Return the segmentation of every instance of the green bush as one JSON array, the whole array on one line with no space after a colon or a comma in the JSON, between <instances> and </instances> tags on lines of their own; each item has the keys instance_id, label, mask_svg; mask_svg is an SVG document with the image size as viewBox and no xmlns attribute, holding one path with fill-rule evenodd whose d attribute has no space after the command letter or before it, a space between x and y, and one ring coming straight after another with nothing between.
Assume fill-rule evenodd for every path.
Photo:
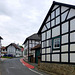
<instances>
[{"instance_id":1,"label":"green bush","mask_svg":"<svg viewBox=\"0 0 75 75\"><path fill-rule=\"evenodd\" d=\"M2 58L12 58L14 57L2 56Z\"/></svg>"}]
</instances>

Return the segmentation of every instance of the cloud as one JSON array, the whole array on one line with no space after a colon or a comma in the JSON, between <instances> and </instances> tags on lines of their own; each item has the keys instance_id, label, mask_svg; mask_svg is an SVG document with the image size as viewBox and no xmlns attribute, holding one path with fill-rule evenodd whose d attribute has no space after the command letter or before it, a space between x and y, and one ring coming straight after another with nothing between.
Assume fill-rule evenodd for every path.
<instances>
[{"instance_id":1,"label":"cloud","mask_svg":"<svg viewBox=\"0 0 75 75\"><path fill-rule=\"evenodd\" d=\"M50 8L51 4L52 4L53 0L42 0L44 1L40 0L30 0L32 1L28 0L0 0L0 34L4 39L2 42L3 45L7 45L13 42L19 43L22 44L24 42L25 38L35 33L37 33L47 13ZM65 0L64 2L67 3L75 4L75 1ZM61 3L62 2L64 1L62 0L60 0ZM58 0L55 1L60 1Z\"/></svg>"}]
</instances>

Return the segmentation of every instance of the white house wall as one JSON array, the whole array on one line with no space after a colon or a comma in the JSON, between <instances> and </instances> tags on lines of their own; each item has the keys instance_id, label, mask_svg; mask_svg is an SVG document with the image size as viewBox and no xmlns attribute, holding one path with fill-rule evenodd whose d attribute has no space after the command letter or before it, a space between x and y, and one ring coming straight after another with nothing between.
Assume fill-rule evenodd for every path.
<instances>
[{"instance_id":1,"label":"white house wall","mask_svg":"<svg viewBox=\"0 0 75 75\"><path fill-rule=\"evenodd\" d=\"M55 20L52 20L51 22L51 26L52 28L55 24Z\"/></svg>"},{"instance_id":2,"label":"white house wall","mask_svg":"<svg viewBox=\"0 0 75 75\"><path fill-rule=\"evenodd\" d=\"M68 9L70 8L63 6L61 6L61 13L62 13Z\"/></svg>"},{"instance_id":3,"label":"white house wall","mask_svg":"<svg viewBox=\"0 0 75 75\"><path fill-rule=\"evenodd\" d=\"M70 42L75 42L75 32L71 33L70 34Z\"/></svg>"},{"instance_id":4,"label":"white house wall","mask_svg":"<svg viewBox=\"0 0 75 75\"><path fill-rule=\"evenodd\" d=\"M75 51L75 44L70 44L70 51Z\"/></svg>"},{"instance_id":5,"label":"white house wall","mask_svg":"<svg viewBox=\"0 0 75 75\"><path fill-rule=\"evenodd\" d=\"M18 49L17 49L13 46L9 46L7 49L7 54L12 54L17 57L18 57L22 55L22 52Z\"/></svg>"},{"instance_id":6,"label":"white house wall","mask_svg":"<svg viewBox=\"0 0 75 75\"><path fill-rule=\"evenodd\" d=\"M32 50L33 57L35 58L35 50Z\"/></svg>"},{"instance_id":7,"label":"white house wall","mask_svg":"<svg viewBox=\"0 0 75 75\"><path fill-rule=\"evenodd\" d=\"M9 46L7 49L7 54L11 54L16 55L15 47L13 46Z\"/></svg>"},{"instance_id":8,"label":"white house wall","mask_svg":"<svg viewBox=\"0 0 75 75\"><path fill-rule=\"evenodd\" d=\"M46 22L50 21L50 16L49 16Z\"/></svg>"},{"instance_id":9,"label":"white house wall","mask_svg":"<svg viewBox=\"0 0 75 75\"><path fill-rule=\"evenodd\" d=\"M60 35L60 26L56 26L58 27L52 29L52 37L54 37Z\"/></svg>"},{"instance_id":10,"label":"white house wall","mask_svg":"<svg viewBox=\"0 0 75 75\"><path fill-rule=\"evenodd\" d=\"M61 47L61 52L68 52L68 45L64 45L62 46Z\"/></svg>"},{"instance_id":11,"label":"white house wall","mask_svg":"<svg viewBox=\"0 0 75 75\"><path fill-rule=\"evenodd\" d=\"M56 24L59 24L60 22L60 17L57 17L56 20Z\"/></svg>"},{"instance_id":12,"label":"white house wall","mask_svg":"<svg viewBox=\"0 0 75 75\"><path fill-rule=\"evenodd\" d=\"M59 62L59 54L53 54L52 57L52 61L56 61Z\"/></svg>"},{"instance_id":13,"label":"white house wall","mask_svg":"<svg viewBox=\"0 0 75 75\"><path fill-rule=\"evenodd\" d=\"M52 53L60 52L60 50L55 50L51 52L54 52Z\"/></svg>"},{"instance_id":14,"label":"white house wall","mask_svg":"<svg viewBox=\"0 0 75 75\"><path fill-rule=\"evenodd\" d=\"M68 22L66 22L62 24L62 34L68 32L68 25L69 27Z\"/></svg>"},{"instance_id":15,"label":"white house wall","mask_svg":"<svg viewBox=\"0 0 75 75\"><path fill-rule=\"evenodd\" d=\"M47 30L46 26L44 26L42 30L42 32L46 30Z\"/></svg>"},{"instance_id":16,"label":"white house wall","mask_svg":"<svg viewBox=\"0 0 75 75\"><path fill-rule=\"evenodd\" d=\"M59 6L60 5L55 5L52 10L53 10Z\"/></svg>"},{"instance_id":17,"label":"white house wall","mask_svg":"<svg viewBox=\"0 0 75 75\"><path fill-rule=\"evenodd\" d=\"M61 61L64 62L68 62L68 53L64 53L66 54L62 54L61 57Z\"/></svg>"},{"instance_id":18,"label":"white house wall","mask_svg":"<svg viewBox=\"0 0 75 75\"><path fill-rule=\"evenodd\" d=\"M49 48L47 48L46 51L46 53L50 53L51 49Z\"/></svg>"},{"instance_id":19,"label":"white house wall","mask_svg":"<svg viewBox=\"0 0 75 75\"><path fill-rule=\"evenodd\" d=\"M70 31L71 31L75 30L75 19L74 19L70 21Z\"/></svg>"},{"instance_id":20,"label":"white house wall","mask_svg":"<svg viewBox=\"0 0 75 75\"><path fill-rule=\"evenodd\" d=\"M48 40L51 36L51 31L49 29L47 32L47 38ZM44 38L44 36L41 37Z\"/></svg>"},{"instance_id":21,"label":"white house wall","mask_svg":"<svg viewBox=\"0 0 75 75\"><path fill-rule=\"evenodd\" d=\"M62 22L65 21L66 17L68 13L68 11L67 11L61 15L61 20Z\"/></svg>"},{"instance_id":22,"label":"white house wall","mask_svg":"<svg viewBox=\"0 0 75 75\"><path fill-rule=\"evenodd\" d=\"M56 11L56 15L57 17L60 13L60 11L59 7Z\"/></svg>"},{"instance_id":23,"label":"white house wall","mask_svg":"<svg viewBox=\"0 0 75 75\"><path fill-rule=\"evenodd\" d=\"M71 53L70 56L70 62L71 62L75 63L75 53Z\"/></svg>"},{"instance_id":24,"label":"white house wall","mask_svg":"<svg viewBox=\"0 0 75 75\"><path fill-rule=\"evenodd\" d=\"M47 23L46 25L49 30L50 27L50 23Z\"/></svg>"},{"instance_id":25,"label":"white house wall","mask_svg":"<svg viewBox=\"0 0 75 75\"><path fill-rule=\"evenodd\" d=\"M67 19L71 18L71 17L75 16L75 9L70 9L69 15L68 15Z\"/></svg>"},{"instance_id":26,"label":"white house wall","mask_svg":"<svg viewBox=\"0 0 75 75\"><path fill-rule=\"evenodd\" d=\"M45 61L45 55L42 55L42 61Z\"/></svg>"},{"instance_id":27,"label":"white house wall","mask_svg":"<svg viewBox=\"0 0 75 75\"><path fill-rule=\"evenodd\" d=\"M42 54L45 54L45 49L42 49Z\"/></svg>"},{"instance_id":28,"label":"white house wall","mask_svg":"<svg viewBox=\"0 0 75 75\"><path fill-rule=\"evenodd\" d=\"M64 35L62 37L62 45L64 43L68 43L68 34Z\"/></svg>"},{"instance_id":29,"label":"white house wall","mask_svg":"<svg viewBox=\"0 0 75 75\"><path fill-rule=\"evenodd\" d=\"M46 61L50 61L50 54L49 54L47 55L46 56Z\"/></svg>"}]
</instances>

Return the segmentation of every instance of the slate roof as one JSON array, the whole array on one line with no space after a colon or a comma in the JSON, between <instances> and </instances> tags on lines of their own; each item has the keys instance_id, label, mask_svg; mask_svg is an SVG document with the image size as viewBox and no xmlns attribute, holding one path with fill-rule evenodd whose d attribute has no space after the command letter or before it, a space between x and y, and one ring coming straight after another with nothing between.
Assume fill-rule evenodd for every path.
<instances>
[{"instance_id":1,"label":"slate roof","mask_svg":"<svg viewBox=\"0 0 75 75\"><path fill-rule=\"evenodd\" d=\"M25 44L27 40L33 40L40 41L40 38L37 33L35 34L34 34L26 38L23 44Z\"/></svg>"},{"instance_id":2,"label":"slate roof","mask_svg":"<svg viewBox=\"0 0 75 75\"><path fill-rule=\"evenodd\" d=\"M75 5L66 4L54 1L53 2L53 3L48 12L40 28L38 32L38 34L40 34L43 27L46 21L52 10L55 5L63 6L75 9Z\"/></svg>"}]
</instances>

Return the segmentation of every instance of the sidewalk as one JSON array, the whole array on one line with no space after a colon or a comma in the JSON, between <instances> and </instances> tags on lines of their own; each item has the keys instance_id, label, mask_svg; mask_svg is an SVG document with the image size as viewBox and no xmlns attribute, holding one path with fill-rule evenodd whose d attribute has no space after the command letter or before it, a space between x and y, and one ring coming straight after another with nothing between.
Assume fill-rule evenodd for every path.
<instances>
[{"instance_id":1,"label":"sidewalk","mask_svg":"<svg viewBox=\"0 0 75 75\"><path fill-rule=\"evenodd\" d=\"M19 60L24 64L22 65L24 65L29 68L32 69L34 69L34 66L31 65L26 62L22 59Z\"/></svg>"},{"instance_id":2,"label":"sidewalk","mask_svg":"<svg viewBox=\"0 0 75 75\"><path fill-rule=\"evenodd\" d=\"M29 66L27 67L30 69L31 69L42 74L39 75L49 75L49 74L44 72L44 71L38 69L38 64L25 61L23 58L19 60L23 63L24 63L26 64L22 64L26 66L29 65L33 66L33 68L30 67L30 68L29 67Z\"/></svg>"}]
</instances>

